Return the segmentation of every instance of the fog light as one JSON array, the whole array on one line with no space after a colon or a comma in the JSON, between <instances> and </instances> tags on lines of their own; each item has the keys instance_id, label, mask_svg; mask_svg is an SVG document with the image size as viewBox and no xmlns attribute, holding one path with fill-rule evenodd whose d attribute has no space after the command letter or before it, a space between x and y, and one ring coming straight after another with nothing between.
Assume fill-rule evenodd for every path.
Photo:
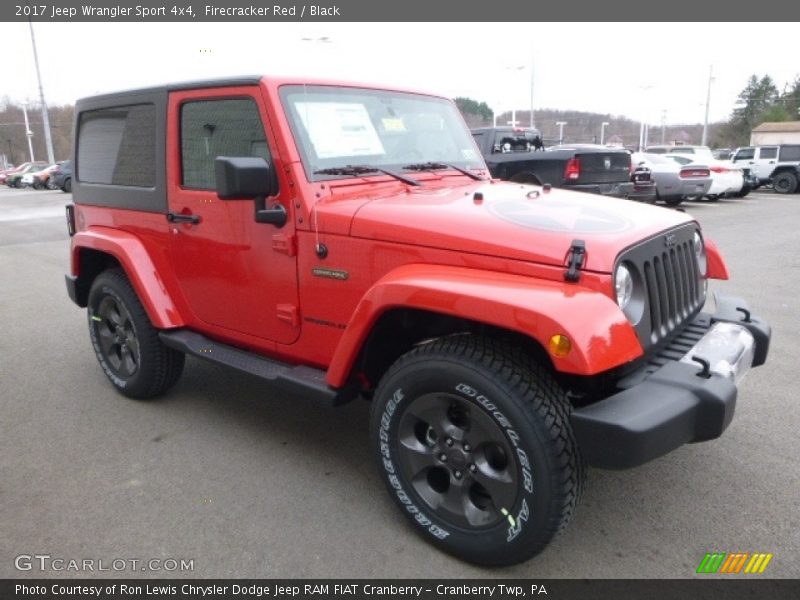
<instances>
[{"instance_id":1,"label":"fog light","mask_svg":"<svg viewBox=\"0 0 800 600\"><path fill-rule=\"evenodd\" d=\"M564 357L568 355L571 350L571 342L567 336L560 334L555 334L550 338L549 345L549 349L551 354L557 357Z\"/></svg>"},{"instance_id":2,"label":"fog light","mask_svg":"<svg viewBox=\"0 0 800 600\"><path fill-rule=\"evenodd\" d=\"M737 384L741 381L752 365L755 347L754 339L751 333L745 328L734 323L718 322L709 331L680 361L699 367L697 361L692 360L695 356L709 362L709 371L731 380Z\"/></svg>"}]
</instances>

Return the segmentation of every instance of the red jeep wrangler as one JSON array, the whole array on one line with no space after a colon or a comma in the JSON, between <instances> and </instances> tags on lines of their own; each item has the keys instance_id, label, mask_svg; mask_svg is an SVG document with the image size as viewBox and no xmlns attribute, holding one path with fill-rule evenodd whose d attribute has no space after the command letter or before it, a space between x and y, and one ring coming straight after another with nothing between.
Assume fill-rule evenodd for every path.
<instances>
[{"instance_id":1,"label":"red jeep wrangler","mask_svg":"<svg viewBox=\"0 0 800 600\"><path fill-rule=\"evenodd\" d=\"M718 438L733 417L738 381L750 367L766 361L771 331L739 298L718 297L712 313L705 313L707 278L728 278L722 258L695 221L683 213L616 199L487 179L487 168L454 104L442 97L346 84L256 77L165 86L82 99L76 106L74 204L67 207L72 242L68 294L78 306L87 307L90 337L102 370L121 393L140 400L162 394L180 379L186 353L257 375L281 389L337 405L361 395L372 401L371 437L380 472L394 501L427 539L448 552L472 562L499 566L522 561L541 551L566 524L580 496L587 465L618 470L642 464L687 443Z\"/></svg>"}]
</instances>

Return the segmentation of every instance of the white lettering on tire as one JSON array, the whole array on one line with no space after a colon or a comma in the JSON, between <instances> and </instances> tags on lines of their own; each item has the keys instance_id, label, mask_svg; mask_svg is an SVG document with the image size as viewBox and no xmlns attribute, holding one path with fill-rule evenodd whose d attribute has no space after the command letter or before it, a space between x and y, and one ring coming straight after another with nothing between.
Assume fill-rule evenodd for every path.
<instances>
[{"instance_id":1,"label":"white lettering on tire","mask_svg":"<svg viewBox=\"0 0 800 600\"><path fill-rule=\"evenodd\" d=\"M438 539L442 540L449 536L449 532L432 523L413 502L403 489L400 481L396 474L396 470L391 457L391 449L388 443L391 417L395 412L398 404L405 398L402 388L398 388L387 403L381 419L381 424L379 434L383 468L388 473L387 477L399 500L410 514L414 515L415 520L432 535Z\"/></svg>"}]
</instances>

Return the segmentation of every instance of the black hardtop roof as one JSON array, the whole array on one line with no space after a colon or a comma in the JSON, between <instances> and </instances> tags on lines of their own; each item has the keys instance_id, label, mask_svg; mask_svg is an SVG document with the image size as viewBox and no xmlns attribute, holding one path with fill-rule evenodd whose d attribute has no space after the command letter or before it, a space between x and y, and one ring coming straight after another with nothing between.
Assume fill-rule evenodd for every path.
<instances>
[{"instance_id":1,"label":"black hardtop roof","mask_svg":"<svg viewBox=\"0 0 800 600\"><path fill-rule=\"evenodd\" d=\"M252 76L240 76L234 77L180 82L148 87L117 91L90 96L79 99L77 103L82 103L85 101L112 101L121 100L128 96L138 96L143 94L160 93L183 90L237 86L244 85L255 85L259 84L263 77L262 75Z\"/></svg>"}]
</instances>

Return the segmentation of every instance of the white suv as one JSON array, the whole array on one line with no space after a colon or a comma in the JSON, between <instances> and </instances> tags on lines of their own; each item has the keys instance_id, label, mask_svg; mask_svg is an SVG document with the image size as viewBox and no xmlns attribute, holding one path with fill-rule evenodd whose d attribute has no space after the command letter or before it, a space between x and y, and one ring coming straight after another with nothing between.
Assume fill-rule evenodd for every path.
<instances>
[{"instance_id":1,"label":"white suv","mask_svg":"<svg viewBox=\"0 0 800 600\"><path fill-rule=\"evenodd\" d=\"M797 190L798 184L797 169L800 164L800 144L785 144L779 145L745 147L737 149L731 159L733 163L749 169L758 179L761 185L771 183L777 193L792 193Z\"/></svg>"}]
</instances>

